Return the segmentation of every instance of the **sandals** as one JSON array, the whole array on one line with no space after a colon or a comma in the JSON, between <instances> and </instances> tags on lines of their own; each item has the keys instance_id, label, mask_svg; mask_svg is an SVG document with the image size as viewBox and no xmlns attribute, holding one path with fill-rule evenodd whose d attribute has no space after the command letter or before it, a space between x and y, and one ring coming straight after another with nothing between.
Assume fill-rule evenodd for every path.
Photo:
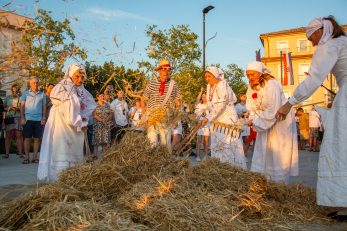
<instances>
[{"instance_id":1,"label":"sandals","mask_svg":"<svg viewBox=\"0 0 347 231\"><path fill-rule=\"evenodd\" d=\"M34 159L30 162L35 163L39 163L39 159Z\"/></svg>"},{"instance_id":2,"label":"sandals","mask_svg":"<svg viewBox=\"0 0 347 231\"><path fill-rule=\"evenodd\" d=\"M4 159L8 159L9 158L9 154L3 154L2 158Z\"/></svg>"},{"instance_id":3,"label":"sandals","mask_svg":"<svg viewBox=\"0 0 347 231\"><path fill-rule=\"evenodd\" d=\"M24 159L22 163L23 164L29 164L30 162L30 160L28 159Z\"/></svg>"},{"instance_id":4,"label":"sandals","mask_svg":"<svg viewBox=\"0 0 347 231\"><path fill-rule=\"evenodd\" d=\"M21 154L17 153L15 154L20 158L24 158L25 156L25 154Z\"/></svg>"}]
</instances>

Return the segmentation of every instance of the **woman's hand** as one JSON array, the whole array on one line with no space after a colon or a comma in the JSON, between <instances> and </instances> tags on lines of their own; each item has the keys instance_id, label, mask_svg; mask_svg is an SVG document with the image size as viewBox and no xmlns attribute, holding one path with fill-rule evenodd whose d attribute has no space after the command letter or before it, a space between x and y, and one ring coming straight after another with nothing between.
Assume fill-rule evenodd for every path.
<instances>
[{"instance_id":1,"label":"woman's hand","mask_svg":"<svg viewBox=\"0 0 347 231\"><path fill-rule=\"evenodd\" d=\"M290 111L292 107L292 105L288 102L286 103L280 108L279 109L276 114L275 117L277 120L281 121L286 119L286 116Z\"/></svg>"},{"instance_id":2,"label":"woman's hand","mask_svg":"<svg viewBox=\"0 0 347 231\"><path fill-rule=\"evenodd\" d=\"M200 126L203 127L207 124L208 120L207 118L203 118L200 122Z\"/></svg>"}]
</instances>

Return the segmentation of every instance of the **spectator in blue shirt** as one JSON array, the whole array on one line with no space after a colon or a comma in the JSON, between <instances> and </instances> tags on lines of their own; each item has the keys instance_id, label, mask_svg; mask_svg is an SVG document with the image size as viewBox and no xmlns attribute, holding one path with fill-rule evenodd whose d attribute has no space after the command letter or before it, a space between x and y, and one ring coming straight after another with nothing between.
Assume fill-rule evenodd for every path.
<instances>
[{"instance_id":1,"label":"spectator in blue shirt","mask_svg":"<svg viewBox=\"0 0 347 231\"><path fill-rule=\"evenodd\" d=\"M31 138L34 138L33 156L32 163L39 163L37 156L43 131L43 127L46 122L46 97L43 92L38 90L38 81L36 77L30 77L29 83L30 89L25 91L21 98L21 105L20 109L21 123L23 126L24 148L25 153L26 157L22 163L26 164L30 163L29 155Z\"/></svg>"}]
</instances>

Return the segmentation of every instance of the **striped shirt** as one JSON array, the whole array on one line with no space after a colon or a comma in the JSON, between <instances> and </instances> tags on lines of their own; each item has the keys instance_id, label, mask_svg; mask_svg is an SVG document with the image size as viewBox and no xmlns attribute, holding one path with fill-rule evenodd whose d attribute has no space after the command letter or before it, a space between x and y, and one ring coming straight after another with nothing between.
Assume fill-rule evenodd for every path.
<instances>
[{"instance_id":1,"label":"striped shirt","mask_svg":"<svg viewBox=\"0 0 347 231\"><path fill-rule=\"evenodd\" d=\"M154 109L160 107L165 98L168 91L169 87L170 80L166 81L165 84L164 94L161 96L159 92L159 88L161 84L161 83L158 79L154 78L147 85L143 94L146 98L148 98L147 104L147 108L150 109ZM172 104L175 100L180 99L180 90L177 83L173 79L174 83L172 91L170 96L165 105Z\"/></svg>"}]
</instances>

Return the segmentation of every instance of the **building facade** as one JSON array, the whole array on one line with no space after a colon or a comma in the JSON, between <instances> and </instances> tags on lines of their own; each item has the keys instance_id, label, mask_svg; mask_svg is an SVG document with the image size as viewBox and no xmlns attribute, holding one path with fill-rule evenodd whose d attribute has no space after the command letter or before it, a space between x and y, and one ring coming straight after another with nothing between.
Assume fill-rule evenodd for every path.
<instances>
[{"instance_id":1,"label":"building facade","mask_svg":"<svg viewBox=\"0 0 347 231\"><path fill-rule=\"evenodd\" d=\"M4 64L4 62L13 62L12 67L9 68L7 64L5 68L4 65L0 70L0 97L2 98L9 94L11 86L16 83L22 85L23 89L27 88L25 87L24 81L29 74L27 70L19 70L15 65L12 59L10 60L5 58L7 54L12 54L12 45L15 44L19 47L21 43L22 33L25 28L24 27L26 21L33 21L32 19L27 17L10 12L0 9L0 56L1 64Z\"/></svg>"},{"instance_id":2,"label":"building facade","mask_svg":"<svg viewBox=\"0 0 347 231\"><path fill-rule=\"evenodd\" d=\"M303 81L307 76L304 72L308 72L313 54L315 50L310 41L307 40L304 27L262 34L260 35L260 39L264 48L264 55L260 60L271 70L271 74L283 83L284 70L283 69L283 62L281 62L281 53L283 54L291 52L293 73L294 73L294 85L284 85L283 88L286 97L290 97L299 83ZM323 85L326 87L320 87L311 97L301 104L306 112L311 109L312 104L316 104L320 106L327 106L332 100L332 96L329 90L336 92L337 91L337 87L335 79L332 75L328 75ZM343 25L343 27L347 32L347 25Z\"/></svg>"}]
</instances>

